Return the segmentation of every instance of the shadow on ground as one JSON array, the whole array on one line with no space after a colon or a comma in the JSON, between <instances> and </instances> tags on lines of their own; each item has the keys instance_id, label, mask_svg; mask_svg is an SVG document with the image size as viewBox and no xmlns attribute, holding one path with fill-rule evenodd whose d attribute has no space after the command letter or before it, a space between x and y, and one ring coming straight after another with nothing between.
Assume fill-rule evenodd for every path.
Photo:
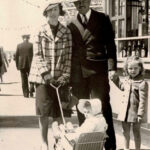
<instances>
[{"instance_id":1,"label":"shadow on ground","mask_svg":"<svg viewBox=\"0 0 150 150\"><path fill-rule=\"evenodd\" d=\"M0 84L16 84L21 82L3 82Z\"/></svg>"},{"instance_id":2,"label":"shadow on ground","mask_svg":"<svg viewBox=\"0 0 150 150\"><path fill-rule=\"evenodd\" d=\"M17 95L13 94L15 95L11 94L0 94L0 96L23 96L21 95Z\"/></svg>"}]
</instances>

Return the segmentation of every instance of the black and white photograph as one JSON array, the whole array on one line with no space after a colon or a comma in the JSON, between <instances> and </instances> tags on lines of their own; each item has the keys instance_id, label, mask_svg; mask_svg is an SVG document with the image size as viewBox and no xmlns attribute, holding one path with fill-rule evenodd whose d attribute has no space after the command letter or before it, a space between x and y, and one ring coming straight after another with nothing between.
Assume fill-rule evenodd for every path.
<instances>
[{"instance_id":1,"label":"black and white photograph","mask_svg":"<svg viewBox=\"0 0 150 150\"><path fill-rule=\"evenodd\" d=\"M150 150L150 46L150 0L0 0L0 150Z\"/></svg>"}]
</instances>

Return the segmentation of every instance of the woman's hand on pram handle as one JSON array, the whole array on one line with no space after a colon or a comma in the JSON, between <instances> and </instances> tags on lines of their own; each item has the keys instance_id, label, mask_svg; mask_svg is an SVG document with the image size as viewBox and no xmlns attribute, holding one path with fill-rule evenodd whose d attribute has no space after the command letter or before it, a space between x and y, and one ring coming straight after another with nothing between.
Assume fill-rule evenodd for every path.
<instances>
[{"instance_id":1,"label":"woman's hand on pram handle","mask_svg":"<svg viewBox=\"0 0 150 150\"><path fill-rule=\"evenodd\" d=\"M56 84L58 84L56 80L52 78L50 74L44 74L42 75L44 80L46 84L52 84L56 86L59 86Z\"/></svg>"},{"instance_id":2,"label":"woman's hand on pram handle","mask_svg":"<svg viewBox=\"0 0 150 150\"><path fill-rule=\"evenodd\" d=\"M61 86L63 86L68 83L66 82L65 78L62 76L60 77L56 80L52 79L49 80L49 84L53 87L57 88Z\"/></svg>"},{"instance_id":3,"label":"woman's hand on pram handle","mask_svg":"<svg viewBox=\"0 0 150 150\"><path fill-rule=\"evenodd\" d=\"M57 79L57 83L62 86L65 86L63 85L67 84L66 78L64 76L61 76Z\"/></svg>"},{"instance_id":4,"label":"woman's hand on pram handle","mask_svg":"<svg viewBox=\"0 0 150 150\"><path fill-rule=\"evenodd\" d=\"M44 73L43 72L42 76L45 82L48 83L49 83L49 82L51 78L50 74L46 73L48 74Z\"/></svg>"}]
</instances>

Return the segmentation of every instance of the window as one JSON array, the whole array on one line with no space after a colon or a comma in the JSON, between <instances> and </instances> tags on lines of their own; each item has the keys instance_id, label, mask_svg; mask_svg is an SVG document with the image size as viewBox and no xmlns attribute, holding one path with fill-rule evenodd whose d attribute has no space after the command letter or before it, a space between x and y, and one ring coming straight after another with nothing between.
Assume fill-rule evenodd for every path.
<instances>
[{"instance_id":1,"label":"window","mask_svg":"<svg viewBox=\"0 0 150 150\"><path fill-rule=\"evenodd\" d=\"M126 14L125 16L126 12L126 0L111 0L109 1L110 3L109 7L110 6L109 10L110 8L110 15L113 26L113 28L115 32L115 36L116 38L125 37L126 35Z\"/></svg>"}]
</instances>

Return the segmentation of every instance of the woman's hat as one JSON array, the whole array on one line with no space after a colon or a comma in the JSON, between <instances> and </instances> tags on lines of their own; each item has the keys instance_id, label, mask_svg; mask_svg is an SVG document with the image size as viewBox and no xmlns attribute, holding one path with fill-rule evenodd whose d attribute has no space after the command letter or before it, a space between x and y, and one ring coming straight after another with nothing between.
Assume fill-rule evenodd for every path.
<instances>
[{"instance_id":1,"label":"woman's hat","mask_svg":"<svg viewBox=\"0 0 150 150\"><path fill-rule=\"evenodd\" d=\"M46 16L46 14L48 10L52 9L53 8L56 6L62 4L64 2L64 0L49 0L45 2L44 6L43 6L43 15ZM60 15L62 15L63 16L66 13L62 10L61 11L63 11L63 12L60 13ZM62 9L62 8L61 8Z\"/></svg>"},{"instance_id":2,"label":"woman's hat","mask_svg":"<svg viewBox=\"0 0 150 150\"><path fill-rule=\"evenodd\" d=\"M85 103L88 102L91 104L92 113L95 115L101 113L102 106L101 103L100 99L96 98L94 99L80 99L79 101L78 108L81 113L84 114Z\"/></svg>"}]
</instances>

